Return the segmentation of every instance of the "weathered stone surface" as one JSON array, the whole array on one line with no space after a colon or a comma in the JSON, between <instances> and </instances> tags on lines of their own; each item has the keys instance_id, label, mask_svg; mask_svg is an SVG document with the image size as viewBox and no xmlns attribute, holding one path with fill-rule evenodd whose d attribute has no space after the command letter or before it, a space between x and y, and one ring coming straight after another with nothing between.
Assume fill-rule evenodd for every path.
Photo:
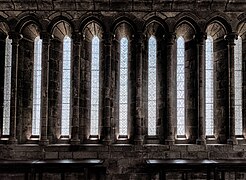
<instances>
[{"instance_id":1,"label":"weathered stone surface","mask_svg":"<svg viewBox=\"0 0 246 180\"><path fill-rule=\"evenodd\" d=\"M6 137L2 135L2 127L3 111L0 107L0 159L7 160L25 160L76 159L99 158L104 160L103 166L106 170L106 179L114 180L137 179L160 179L159 174L155 174L150 178L150 171L145 164L145 160L152 159L190 159L233 160L246 158L246 145L226 145L227 140L234 128L228 129L228 98L228 46L223 37L232 31L242 36L243 40L243 118L246 118L246 80L245 76L246 68L246 50L245 37L246 27L244 23L246 4L245 0L232 1L224 0L205 0L201 1L179 0L56 0L14 0L10 1L0 0L0 60L5 59L5 39L8 35L19 43L13 43L15 49L14 60L18 60L17 69L12 70L18 74L12 81L17 84L17 95L13 96L17 99L16 114L12 112L12 119L16 118L16 122L11 121L11 134L17 138L16 144L8 145ZM198 93L197 61L205 49L197 51L197 33L213 35L214 41L214 77L215 111L214 115L215 129L214 140L207 140L207 145L195 145L199 133L199 117L198 95L201 95L199 103L203 103L205 96ZM45 127L42 131L49 140L49 144L39 145L40 137L32 137L32 122L34 46L34 37L41 34L47 35L50 39L45 51L50 50L46 60L48 80L47 105L47 122L41 122ZM70 136L61 137L61 111L63 42L64 35L71 35L78 49L72 51L72 58L75 68L74 77L79 76L76 80L76 89L73 94L76 98L72 106L74 113L74 124L70 123L71 128L75 127L73 131L76 142L70 142ZM129 38L129 113L129 139L119 139L119 110L118 105L120 49L119 43L122 36ZM100 37L100 88L99 139L91 140L90 127L91 45L90 38L96 35ZM185 39L185 97L186 131L181 141L177 139L176 84L176 38L182 35ZM147 136L148 128L148 39L152 34L157 40L157 136L151 137ZM23 175L12 175L4 174L0 179L23 179ZM167 178L174 179L182 178L182 173L167 173ZM190 173L186 177L200 179L205 179L201 173ZM0 103L3 104L4 82L0 81ZM85 179L84 174L65 174L69 178ZM0 78L4 80L4 61L0 61ZM58 180L60 175L44 174L43 178ZM200 66L200 74L204 67ZM242 133L246 133L245 126ZM97 179L93 175L90 179ZM73 33L77 33L76 39Z\"/></svg>"}]
</instances>

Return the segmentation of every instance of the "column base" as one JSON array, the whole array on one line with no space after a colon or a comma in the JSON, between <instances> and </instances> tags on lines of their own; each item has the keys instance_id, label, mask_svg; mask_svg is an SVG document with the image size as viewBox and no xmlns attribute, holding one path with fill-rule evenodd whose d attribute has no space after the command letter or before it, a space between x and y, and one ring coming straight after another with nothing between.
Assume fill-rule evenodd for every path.
<instances>
[{"instance_id":1,"label":"column base","mask_svg":"<svg viewBox=\"0 0 246 180\"><path fill-rule=\"evenodd\" d=\"M199 138L196 140L196 144L199 145L205 145L206 144L206 140L201 138Z\"/></svg>"},{"instance_id":2,"label":"column base","mask_svg":"<svg viewBox=\"0 0 246 180\"><path fill-rule=\"evenodd\" d=\"M237 143L237 142L236 138L231 138L227 139L227 144L232 145L236 145Z\"/></svg>"},{"instance_id":3,"label":"column base","mask_svg":"<svg viewBox=\"0 0 246 180\"><path fill-rule=\"evenodd\" d=\"M165 145L174 145L174 143L175 141L171 139L166 139L165 141Z\"/></svg>"},{"instance_id":4,"label":"column base","mask_svg":"<svg viewBox=\"0 0 246 180\"><path fill-rule=\"evenodd\" d=\"M143 142L145 141L141 140L134 140L134 145L143 145Z\"/></svg>"},{"instance_id":5,"label":"column base","mask_svg":"<svg viewBox=\"0 0 246 180\"><path fill-rule=\"evenodd\" d=\"M112 142L112 140L108 139L103 139L102 142L104 145L110 145Z\"/></svg>"},{"instance_id":6,"label":"column base","mask_svg":"<svg viewBox=\"0 0 246 180\"><path fill-rule=\"evenodd\" d=\"M42 139L39 141L39 145L44 146L50 145L49 144L49 140L47 139Z\"/></svg>"},{"instance_id":7,"label":"column base","mask_svg":"<svg viewBox=\"0 0 246 180\"><path fill-rule=\"evenodd\" d=\"M8 140L8 144L17 144L17 142L18 142L16 138L11 138Z\"/></svg>"},{"instance_id":8,"label":"column base","mask_svg":"<svg viewBox=\"0 0 246 180\"><path fill-rule=\"evenodd\" d=\"M71 139L70 144L73 145L79 145L80 144L80 140L78 139Z\"/></svg>"}]
</instances>

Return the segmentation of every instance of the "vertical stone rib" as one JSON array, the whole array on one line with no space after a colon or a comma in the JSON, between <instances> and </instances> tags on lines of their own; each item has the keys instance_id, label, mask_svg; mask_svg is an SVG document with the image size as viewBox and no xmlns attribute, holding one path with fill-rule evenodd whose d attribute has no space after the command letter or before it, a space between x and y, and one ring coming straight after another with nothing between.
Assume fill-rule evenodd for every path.
<instances>
[{"instance_id":1,"label":"vertical stone rib","mask_svg":"<svg viewBox=\"0 0 246 180\"><path fill-rule=\"evenodd\" d=\"M228 46L227 44L228 50L228 97L228 120L227 124L228 132L227 143L230 144L236 144L235 131L235 112L234 114L235 109L234 105L235 105L234 99L235 95L235 91L234 70L234 48L235 44L234 41L237 37L238 36L234 33L232 33L228 35L224 38L228 41Z\"/></svg>"},{"instance_id":2,"label":"vertical stone rib","mask_svg":"<svg viewBox=\"0 0 246 180\"><path fill-rule=\"evenodd\" d=\"M142 110L143 110L142 84L143 84L142 79L142 61L143 37L142 32L138 32L137 34L136 41L136 83L136 102L135 117L134 136L134 140L135 144L143 144L144 139L143 134L144 129L143 114Z\"/></svg>"},{"instance_id":3,"label":"vertical stone rib","mask_svg":"<svg viewBox=\"0 0 246 180\"><path fill-rule=\"evenodd\" d=\"M49 76L49 54L50 38L50 34L46 33L48 32L43 32L42 34L41 32L42 46L42 73L41 86L42 90L41 97L41 133L40 144L42 145L46 145L50 142L49 141L47 137L48 117L48 94Z\"/></svg>"},{"instance_id":4,"label":"vertical stone rib","mask_svg":"<svg viewBox=\"0 0 246 180\"><path fill-rule=\"evenodd\" d=\"M15 32L11 32L9 35L9 38L12 39L12 58L11 77L11 92L10 117L10 133L9 142L10 144L14 144L17 143L16 134L16 122L17 104L17 91L18 73L18 48L19 44L20 36L19 34Z\"/></svg>"},{"instance_id":5,"label":"vertical stone rib","mask_svg":"<svg viewBox=\"0 0 246 180\"><path fill-rule=\"evenodd\" d=\"M170 145L174 144L174 135L177 122L177 118L176 101L176 63L177 65L176 59L174 55L174 45L176 37L175 33L171 33L167 35L166 40L167 45L166 46L167 55L166 59L167 63L167 80L166 84L167 88L167 99L166 97L167 103L166 101L167 108L166 125L165 129L166 133L165 140L165 144Z\"/></svg>"},{"instance_id":6,"label":"vertical stone rib","mask_svg":"<svg viewBox=\"0 0 246 180\"><path fill-rule=\"evenodd\" d=\"M198 33L196 38L197 42L197 84L198 86L197 91L198 96L197 98L197 102L198 108L197 106L198 128L198 138L196 141L197 144L202 145L206 143L205 136L205 44L206 34L202 32Z\"/></svg>"},{"instance_id":7,"label":"vertical stone rib","mask_svg":"<svg viewBox=\"0 0 246 180\"><path fill-rule=\"evenodd\" d=\"M112 36L110 32L108 32L104 34L104 38L102 46L104 47L104 63L105 61L104 70L104 83L105 83L103 87L103 98L102 96L103 104L103 109L102 126L102 131L103 143L106 144L110 144L112 140L111 137L112 130L111 127L111 86L111 52Z\"/></svg>"},{"instance_id":8,"label":"vertical stone rib","mask_svg":"<svg viewBox=\"0 0 246 180\"><path fill-rule=\"evenodd\" d=\"M72 55L71 71L72 79L71 78L72 83L71 95L72 95L71 100L72 109L71 116L72 121L71 122L71 128L72 126L71 133L71 144L78 144L80 143L79 134L79 104L80 84L80 56L81 38L81 34L78 32L76 32L72 34L72 40L73 44Z\"/></svg>"}]
</instances>

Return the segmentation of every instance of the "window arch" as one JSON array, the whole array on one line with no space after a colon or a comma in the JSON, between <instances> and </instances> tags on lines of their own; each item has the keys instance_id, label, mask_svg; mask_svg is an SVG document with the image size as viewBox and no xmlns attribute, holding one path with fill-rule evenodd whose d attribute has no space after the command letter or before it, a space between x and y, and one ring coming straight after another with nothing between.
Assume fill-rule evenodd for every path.
<instances>
[{"instance_id":1,"label":"window arch","mask_svg":"<svg viewBox=\"0 0 246 180\"><path fill-rule=\"evenodd\" d=\"M242 135L243 131L242 126L243 126L242 119L242 39L239 35L237 40L235 40L235 41L234 64L234 69L235 93L235 134L238 135Z\"/></svg>"},{"instance_id":2,"label":"window arch","mask_svg":"<svg viewBox=\"0 0 246 180\"><path fill-rule=\"evenodd\" d=\"M181 35L177 40L177 135L184 135L185 133L185 51L184 44L185 42L183 37Z\"/></svg>"},{"instance_id":3,"label":"window arch","mask_svg":"<svg viewBox=\"0 0 246 180\"><path fill-rule=\"evenodd\" d=\"M156 135L156 38L152 36L149 38L148 45L148 135Z\"/></svg>"},{"instance_id":4,"label":"window arch","mask_svg":"<svg viewBox=\"0 0 246 180\"><path fill-rule=\"evenodd\" d=\"M119 86L119 134L122 135L127 135L127 128L128 110L128 39L125 37L123 37L120 41L120 61Z\"/></svg>"},{"instance_id":5,"label":"window arch","mask_svg":"<svg viewBox=\"0 0 246 180\"><path fill-rule=\"evenodd\" d=\"M214 107L213 102L214 101L213 82L213 38L210 36L208 36L206 40L206 48L205 73L206 80L205 83L205 104L206 130L206 135L213 135L214 133L213 111Z\"/></svg>"},{"instance_id":6,"label":"window arch","mask_svg":"<svg viewBox=\"0 0 246 180\"><path fill-rule=\"evenodd\" d=\"M91 110L90 117L91 121L90 132L91 135L98 135L98 131L99 113L99 66L99 47L99 40L98 36L94 36L92 40L92 49L91 68Z\"/></svg>"},{"instance_id":7,"label":"window arch","mask_svg":"<svg viewBox=\"0 0 246 180\"><path fill-rule=\"evenodd\" d=\"M40 135L40 129L41 103L41 71L42 69L41 64L42 46L42 41L40 38L40 36L37 36L34 41L34 63L33 82L33 101L32 120L32 135Z\"/></svg>"},{"instance_id":8,"label":"window arch","mask_svg":"<svg viewBox=\"0 0 246 180\"><path fill-rule=\"evenodd\" d=\"M63 67L62 78L62 107L61 126L61 135L69 135L70 133L70 108L71 102L70 104L71 86L71 43L71 39L70 37L66 35L63 40L63 62L62 69Z\"/></svg>"},{"instance_id":9,"label":"window arch","mask_svg":"<svg viewBox=\"0 0 246 180\"><path fill-rule=\"evenodd\" d=\"M11 73L12 49L12 44L11 46L12 40L8 37L6 38L5 47L5 63L4 80L4 94L3 111L3 130L2 134L5 135L9 135L10 121L10 106L11 88Z\"/></svg>"}]
</instances>

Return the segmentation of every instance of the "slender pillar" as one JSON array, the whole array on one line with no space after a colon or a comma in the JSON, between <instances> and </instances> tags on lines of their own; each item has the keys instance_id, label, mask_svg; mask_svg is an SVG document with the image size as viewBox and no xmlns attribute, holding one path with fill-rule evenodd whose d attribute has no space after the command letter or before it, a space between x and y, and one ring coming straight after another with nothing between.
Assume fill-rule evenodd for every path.
<instances>
[{"instance_id":1,"label":"slender pillar","mask_svg":"<svg viewBox=\"0 0 246 180\"><path fill-rule=\"evenodd\" d=\"M234 47L235 45L234 40L237 39L237 35L234 33L230 33L232 34L228 34L225 38L228 42L228 46L227 44L228 50L228 97L228 118L227 122L228 121L226 125L227 125L228 132L227 143L230 144L236 144L235 131L235 104L234 97L235 99L235 94L234 67Z\"/></svg>"},{"instance_id":2,"label":"slender pillar","mask_svg":"<svg viewBox=\"0 0 246 180\"><path fill-rule=\"evenodd\" d=\"M143 40L143 36L142 32L138 32L135 40L136 44L136 87L136 102L135 117L134 136L134 140L135 144L143 144L144 138L143 134L144 130L144 126L143 109L143 96L142 87L143 83L142 64L142 58Z\"/></svg>"},{"instance_id":3,"label":"slender pillar","mask_svg":"<svg viewBox=\"0 0 246 180\"><path fill-rule=\"evenodd\" d=\"M9 35L9 38L12 39L12 58L11 77L11 96L10 107L10 133L9 142L10 144L14 144L17 143L16 134L16 126L17 100L17 91L18 73L18 49L20 37L20 34L19 34L15 32L11 32Z\"/></svg>"},{"instance_id":4,"label":"slender pillar","mask_svg":"<svg viewBox=\"0 0 246 180\"><path fill-rule=\"evenodd\" d=\"M166 83L167 91L167 99L166 97L167 103L166 101L167 108L167 112L165 128L166 135L165 138L165 144L171 145L175 143L174 142L175 129L177 129L177 121L176 96L177 98L176 91L176 67L177 61L175 55L175 48L174 48L176 36L174 33L171 33L167 35L166 40L167 46L166 44L167 58L166 57L167 64L167 85Z\"/></svg>"},{"instance_id":5,"label":"slender pillar","mask_svg":"<svg viewBox=\"0 0 246 180\"><path fill-rule=\"evenodd\" d=\"M104 70L103 68L104 74L104 78L103 97L103 106L102 129L102 139L104 144L110 144L112 140L111 138L113 134L111 126L111 113L112 115L111 108L111 83L112 85L111 76L111 53L112 39L112 35L110 32L106 32L104 35L103 41L104 51Z\"/></svg>"},{"instance_id":6,"label":"slender pillar","mask_svg":"<svg viewBox=\"0 0 246 180\"><path fill-rule=\"evenodd\" d=\"M71 139L71 144L78 144L80 143L79 134L79 104L80 84L80 61L81 41L81 34L78 32L76 32L72 34L73 45L72 54L72 66L71 64L72 70L71 75L72 73L72 80L71 78L72 84L72 95L71 99L72 109L72 122L71 128L72 126Z\"/></svg>"},{"instance_id":7,"label":"slender pillar","mask_svg":"<svg viewBox=\"0 0 246 180\"><path fill-rule=\"evenodd\" d=\"M41 85L42 89L41 96L41 133L40 144L43 145L48 145L49 143L49 141L47 137L48 119L49 115L48 114L48 94L49 76L49 54L50 38L50 34L46 32L42 32L40 38L41 36L42 42L42 73Z\"/></svg>"},{"instance_id":8,"label":"slender pillar","mask_svg":"<svg viewBox=\"0 0 246 180\"><path fill-rule=\"evenodd\" d=\"M197 93L198 94L197 101L197 108L198 126L198 137L196 141L196 143L200 145L204 145L206 143L205 136L205 46L206 34L202 32L200 32L200 33L196 35L197 45L197 86L198 84Z\"/></svg>"}]
</instances>

